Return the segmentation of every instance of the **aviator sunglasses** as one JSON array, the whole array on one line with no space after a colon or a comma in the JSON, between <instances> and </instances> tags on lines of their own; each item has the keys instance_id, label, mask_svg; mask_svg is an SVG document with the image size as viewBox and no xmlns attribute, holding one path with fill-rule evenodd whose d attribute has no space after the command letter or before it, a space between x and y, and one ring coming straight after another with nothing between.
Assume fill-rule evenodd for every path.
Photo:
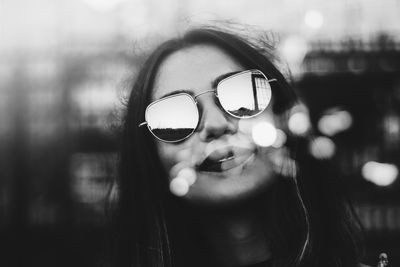
<instances>
[{"instance_id":1,"label":"aviator sunglasses","mask_svg":"<svg viewBox=\"0 0 400 267\"><path fill-rule=\"evenodd\" d=\"M193 96L188 93L178 93L164 97L153 102L148 105L145 112L145 122L140 123L139 127L146 125L151 133L159 140L169 143L179 142L184 140L191 136L195 131L200 121L200 113L197 104L197 98L202 95L208 93L214 93L218 101L221 108L227 113L233 117L241 119L251 118L258 115L264 111L269 104L271 99L271 89L270 82L278 80L274 79L269 79L259 70L253 69L240 72L227 77L218 82L216 87L212 90L205 91Z\"/></svg>"}]
</instances>

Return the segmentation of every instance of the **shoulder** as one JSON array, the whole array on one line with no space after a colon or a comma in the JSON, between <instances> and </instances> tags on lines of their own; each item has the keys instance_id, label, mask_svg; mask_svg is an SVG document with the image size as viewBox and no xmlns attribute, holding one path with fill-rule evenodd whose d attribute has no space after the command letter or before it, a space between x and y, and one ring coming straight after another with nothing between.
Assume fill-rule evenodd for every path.
<instances>
[{"instance_id":1,"label":"shoulder","mask_svg":"<svg viewBox=\"0 0 400 267\"><path fill-rule=\"evenodd\" d=\"M360 262L359 267L372 267L370 265L366 265L361 263Z\"/></svg>"}]
</instances>

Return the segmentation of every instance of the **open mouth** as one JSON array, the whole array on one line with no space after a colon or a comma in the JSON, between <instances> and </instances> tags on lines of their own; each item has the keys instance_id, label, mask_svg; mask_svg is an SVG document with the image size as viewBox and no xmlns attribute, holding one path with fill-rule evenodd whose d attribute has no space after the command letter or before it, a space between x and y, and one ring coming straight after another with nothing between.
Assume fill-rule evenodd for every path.
<instances>
[{"instance_id":1,"label":"open mouth","mask_svg":"<svg viewBox=\"0 0 400 267\"><path fill-rule=\"evenodd\" d=\"M245 164L248 160L250 158L254 155L255 151L251 149L247 148L231 147L228 149L225 148L223 154L220 150L216 150L211 153L198 165L196 167L197 170L203 172L223 172L239 166Z\"/></svg>"}]
</instances>

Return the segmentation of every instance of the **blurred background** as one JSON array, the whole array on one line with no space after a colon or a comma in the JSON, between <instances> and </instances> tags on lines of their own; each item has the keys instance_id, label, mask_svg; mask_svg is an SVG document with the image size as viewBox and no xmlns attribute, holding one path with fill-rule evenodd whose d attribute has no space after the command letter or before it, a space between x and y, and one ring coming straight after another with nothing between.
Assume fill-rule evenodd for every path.
<instances>
[{"instance_id":1,"label":"blurred background","mask_svg":"<svg viewBox=\"0 0 400 267\"><path fill-rule=\"evenodd\" d=\"M375 267L380 251L388 252L393 267L400 264L400 107L400 0L338 0L334 1L310 0L251 0L162 0L0 0L0 248L0 266L101 266L101 258L108 233L103 207L108 183L114 172L116 141L112 126L117 122L121 101L129 90L129 85L146 53L160 42L192 25L220 20L226 20L255 26L275 33L277 49L293 73L295 88L305 103L293 108L289 122L289 129L298 136L312 135L308 145L309 153L318 160L333 162L345 180L367 234L367 253L364 262Z\"/></svg>"}]
</instances>

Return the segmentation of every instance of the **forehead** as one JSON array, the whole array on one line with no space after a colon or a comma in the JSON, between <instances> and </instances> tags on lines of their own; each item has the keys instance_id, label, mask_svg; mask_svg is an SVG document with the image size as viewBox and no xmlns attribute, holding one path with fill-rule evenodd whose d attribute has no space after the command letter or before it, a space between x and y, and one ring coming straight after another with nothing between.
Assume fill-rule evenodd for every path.
<instances>
[{"instance_id":1,"label":"forehead","mask_svg":"<svg viewBox=\"0 0 400 267\"><path fill-rule=\"evenodd\" d=\"M185 48L174 53L167 57L161 65L156 76L152 99L157 99L164 95L177 90L188 90L196 94L205 90L211 89L212 83L216 77L231 72L244 70L244 67L239 64L234 58L218 47L210 45L196 45L196 46Z\"/></svg>"}]
</instances>

